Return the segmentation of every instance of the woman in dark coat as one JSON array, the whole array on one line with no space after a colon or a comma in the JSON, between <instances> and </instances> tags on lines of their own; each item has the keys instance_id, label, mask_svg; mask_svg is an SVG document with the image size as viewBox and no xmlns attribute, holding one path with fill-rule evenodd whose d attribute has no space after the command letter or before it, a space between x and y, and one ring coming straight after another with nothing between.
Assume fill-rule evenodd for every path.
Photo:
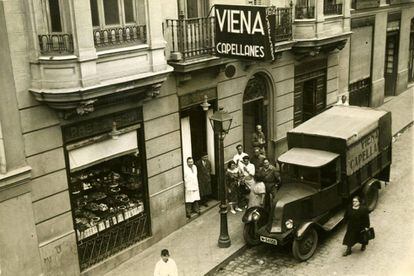
<instances>
[{"instance_id":1,"label":"woman in dark coat","mask_svg":"<svg viewBox=\"0 0 414 276\"><path fill-rule=\"evenodd\" d=\"M368 242L363 240L362 237L361 231L370 227L369 212L366 206L361 204L361 199L357 196L352 199L352 205L347 211L345 217L348 221L347 230L342 243L348 247L342 256L349 256L352 252L351 247L357 243L362 243L361 251L364 251Z\"/></svg>"}]
</instances>

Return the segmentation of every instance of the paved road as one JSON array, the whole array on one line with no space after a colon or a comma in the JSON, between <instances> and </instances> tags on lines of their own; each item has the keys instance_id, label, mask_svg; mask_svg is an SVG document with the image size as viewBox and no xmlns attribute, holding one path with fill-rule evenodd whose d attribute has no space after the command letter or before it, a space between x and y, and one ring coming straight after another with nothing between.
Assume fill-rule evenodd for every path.
<instances>
[{"instance_id":1,"label":"paved road","mask_svg":"<svg viewBox=\"0 0 414 276\"><path fill-rule=\"evenodd\" d=\"M264 275L376 275L414 275L414 196L413 165L413 139L414 127L410 127L395 140L393 151L393 160L391 182L384 188L380 190L380 198L377 208L371 215L371 225L375 227L376 233L376 239L369 244L365 252L359 251L359 245L354 247L352 256L342 257L343 250L342 241L346 227L342 224L332 232L321 237L320 244L315 254L310 260L300 263L296 262L291 255L289 248L279 248L268 245L262 245L248 249L221 268L215 275Z\"/></svg>"}]
</instances>

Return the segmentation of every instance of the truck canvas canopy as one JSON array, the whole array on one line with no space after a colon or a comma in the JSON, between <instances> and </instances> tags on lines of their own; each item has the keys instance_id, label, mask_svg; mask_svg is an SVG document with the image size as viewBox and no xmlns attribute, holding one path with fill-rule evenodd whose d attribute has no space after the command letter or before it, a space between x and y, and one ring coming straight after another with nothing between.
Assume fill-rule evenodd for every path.
<instances>
[{"instance_id":1,"label":"truck canvas canopy","mask_svg":"<svg viewBox=\"0 0 414 276\"><path fill-rule=\"evenodd\" d=\"M315 167L313 168L321 167L329 163L339 156L339 154L334 153L326 151L312 149L304 148L292 148L278 158L279 161L285 163L309 167Z\"/></svg>"},{"instance_id":2,"label":"truck canvas canopy","mask_svg":"<svg viewBox=\"0 0 414 276\"><path fill-rule=\"evenodd\" d=\"M374 109L349 106L333 106L333 107L318 115L310 119L289 132L294 133L303 133L312 135L333 137L346 140L348 147L357 141L362 137L365 136L378 128L378 123L381 117L383 117L387 112L385 111Z\"/></svg>"}]
</instances>

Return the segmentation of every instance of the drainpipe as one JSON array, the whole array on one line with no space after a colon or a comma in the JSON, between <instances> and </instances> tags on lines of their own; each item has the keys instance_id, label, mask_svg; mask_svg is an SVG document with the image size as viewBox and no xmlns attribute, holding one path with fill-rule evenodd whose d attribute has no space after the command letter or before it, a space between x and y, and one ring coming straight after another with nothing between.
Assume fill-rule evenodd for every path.
<instances>
[{"instance_id":1,"label":"drainpipe","mask_svg":"<svg viewBox=\"0 0 414 276\"><path fill-rule=\"evenodd\" d=\"M6 174L6 159L5 154L4 141L2 133L1 122L0 124L0 174Z\"/></svg>"}]
</instances>

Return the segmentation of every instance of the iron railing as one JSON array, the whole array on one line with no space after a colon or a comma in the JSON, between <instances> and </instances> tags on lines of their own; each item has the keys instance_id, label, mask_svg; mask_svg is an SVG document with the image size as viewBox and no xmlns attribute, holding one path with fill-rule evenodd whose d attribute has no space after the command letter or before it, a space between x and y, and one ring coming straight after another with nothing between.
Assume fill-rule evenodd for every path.
<instances>
[{"instance_id":1,"label":"iron railing","mask_svg":"<svg viewBox=\"0 0 414 276\"><path fill-rule=\"evenodd\" d=\"M315 5L314 0L298 0L296 1L295 10L295 19L310 19L315 17Z\"/></svg>"},{"instance_id":2,"label":"iron railing","mask_svg":"<svg viewBox=\"0 0 414 276\"><path fill-rule=\"evenodd\" d=\"M72 34L40 34L42 35L38 35L39 45L41 54L73 54L74 50L73 43L73 38Z\"/></svg>"},{"instance_id":3,"label":"iron railing","mask_svg":"<svg viewBox=\"0 0 414 276\"><path fill-rule=\"evenodd\" d=\"M324 14L327 15L341 15L343 11L343 4L341 3L336 3L336 1L330 0L324 0Z\"/></svg>"},{"instance_id":4,"label":"iron railing","mask_svg":"<svg viewBox=\"0 0 414 276\"><path fill-rule=\"evenodd\" d=\"M275 30L275 42L287 41L292 39L292 8L288 7L290 8L277 8L275 12L276 19Z\"/></svg>"},{"instance_id":5,"label":"iron railing","mask_svg":"<svg viewBox=\"0 0 414 276\"><path fill-rule=\"evenodd\" d=\"M179 53L183 61L190 58L194 58L206 55L212 55L214 48L214 17L185 19L181 14L179 19L167 19L166 22L165 36L169 43L170 51L172 55ZM172 59L174 59L173 55Z\"/></svg>"},{"instance_id":6,"label":"iron railing","mask_svg":"<svg viewBox=\"0 0 414 276\"><path fill-rule=\"evenodd\" d=\"M113 28L103 29L97 29L93 31L94 41L95 47L105 47L116 46L124 44L135 43L146 43L146 25L132 25L134 26L129 26Z\"/></svg>"},{"instance_id":7,"label":"iron railing","mask_svg":"<svg viewBox=\"0 0 414 276\"><path fill-rule=\"evenodd\" d=\"M81 271L89 267L128 247L141 240L149 236L149 232L148 215L144 213L136 217L133 217L127 220L117 224L108 229L93 235L87 238L78 241L78 253Z\"/></svg>"},{"instance_id":8,"label":"iron railing","mask_svg":"<svg viewBox=\"0 0 414 276\"><path fill-rule=\"evenodd\" d=\"M180 15L179 19L167 19L164 30L164 36L168 43L170 54L170 60L181 61L212 55L214 53L215 43L215 38L214 33L215 29L215 18L213 17L187 19ZM274 31L275 39L275 43L292 39L292 8L288 8L276 8L271 12L275 17L275 27Z\"/></svg>"}]
</instances>

